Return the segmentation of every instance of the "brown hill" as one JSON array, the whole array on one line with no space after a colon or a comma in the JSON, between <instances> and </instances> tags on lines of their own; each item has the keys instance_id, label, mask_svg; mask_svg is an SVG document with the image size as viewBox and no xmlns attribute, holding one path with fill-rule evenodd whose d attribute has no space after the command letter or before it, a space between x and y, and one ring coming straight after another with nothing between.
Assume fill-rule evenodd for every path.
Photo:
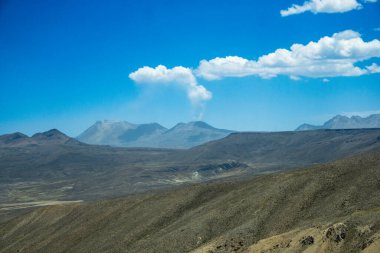
<instances>
[{"instance_id":1,"label":"brown hill","mask_svg":"<svg viewBox=\"0 0 380 253\"><path fill-rule=\"evenodd\" d=\"M96 202L89 202L42 207L13 219L0 224L0 252L190 252L282 252L286 251L291 252L379 252L380 212L380 153L372 153L300 170L259 176L243 181L203 184L182 187L175 190L129 196L125 198Z\"/></svg>"}]
</instances>

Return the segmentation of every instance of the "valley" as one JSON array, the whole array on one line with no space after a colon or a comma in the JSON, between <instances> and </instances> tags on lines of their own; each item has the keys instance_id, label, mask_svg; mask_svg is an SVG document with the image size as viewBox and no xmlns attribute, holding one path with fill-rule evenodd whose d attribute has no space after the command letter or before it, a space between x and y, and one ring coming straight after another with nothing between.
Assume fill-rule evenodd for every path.
<instances>
[{"instance_id":1,"label":"valley","mask_svg":"<svg viewBox=\"0 0 380 253\"><path fill-rule=\"evenodd\" d=\"M84 144L63 134L55 129L29 138L18 134L2 136L0 144L0 203L9 203L56 200L95 200L160 189L165 189L183 184L220 180L235 180L249 176L283 171L309 165L324 163L345 157L366 152L380 150L380 129L356 129L352 130L323 130L296 132L234 133L222 139L214 141L189 149L122 148Z\"/></svg>"}]
</instances>

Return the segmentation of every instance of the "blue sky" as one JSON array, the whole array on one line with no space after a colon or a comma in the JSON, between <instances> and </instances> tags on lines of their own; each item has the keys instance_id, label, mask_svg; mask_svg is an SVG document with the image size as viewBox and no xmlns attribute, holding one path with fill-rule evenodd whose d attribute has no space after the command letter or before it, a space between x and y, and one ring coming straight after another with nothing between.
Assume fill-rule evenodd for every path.
<instances>
[{"instance_id":1,"label":"blue sky","mask_svg":"<svg viewBox=\"0 0 380 253\"><path fill-rule=\"evenodd\" d=\"M376 73L380 64L379 52L376 41L380 39L380 2L368 3L353 0L361 5L347 9L334 6L318 9L303 1L202 0L184 1L130 1L126 0L100 1L71 0L61 1L0 1L0 134L19 131L29 134L56 128L74 137L97 120L124 120L136 123L158 122L169 128L177 123L201 119L217 127L239 130L266 131L292 130L304 122L319 124L337 114L356 112L363 115L380 111L380 74ZM333 57L339 64L328 68L332 73L317 69L320 65L327 66L324 62L312 60L313 72L303 69L304 62L297 63L290 69L278 63L279 55L274 55L276 68L267 61L259 62L259 58L283 48L289 52L294 43L306 45L310 42L317 42L326 35L329 40L341 38L336 45L346 45L346 41L362 40L364 46L350 50L346 57L344 48L335 55L323 48L317 53L323 58ZM153 72L159 64L170 70L181 65L191 80L183 80L184 75L164 76L158 81L148 76L133 79L130 75L146 65ZM294 3L309 9L304 12L286 16L280 14L280 10L288 10ZM191 99L189 94L201 85L210 95ZM248 60L248 65L231 65L226 56L234 56ZM211 60L220 57L225 67L221 69ZM340 70L348 62L361 69ZM205 60L207 69L200 65L200 60ZM342 31L351 31L340 37ZM294 53L295 60L299 61L298 54ZM274 71L274 76L267 76Z\"/></svg>"}]
</instances>

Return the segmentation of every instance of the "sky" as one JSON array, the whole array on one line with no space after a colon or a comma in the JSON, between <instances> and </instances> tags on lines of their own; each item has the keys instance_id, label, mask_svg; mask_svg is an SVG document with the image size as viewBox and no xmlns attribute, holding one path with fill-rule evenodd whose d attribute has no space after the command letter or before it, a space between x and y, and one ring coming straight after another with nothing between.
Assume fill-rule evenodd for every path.
<instances>
[{"instance_id":1,"label":"sky","mask_svg":"<svg viewBox=\"0 0 380 253\"><path fill-rule=\"evenodd\" d=\"M302 123L320 124L337 114L365 116L380 111L380 3L375 0L270 0L264 1L242 0L195 0L189 1L149 0L112 0L108 1L86 0L48 0L42 1L0 0L0 134L19 131L29 135L56 128L72 136L78 135L97 120L129 121L135 123L157 122L169 128L180 122L203 120L216 127L244 131L279 131L292 130Z\"/></svg>"}]
</instances>

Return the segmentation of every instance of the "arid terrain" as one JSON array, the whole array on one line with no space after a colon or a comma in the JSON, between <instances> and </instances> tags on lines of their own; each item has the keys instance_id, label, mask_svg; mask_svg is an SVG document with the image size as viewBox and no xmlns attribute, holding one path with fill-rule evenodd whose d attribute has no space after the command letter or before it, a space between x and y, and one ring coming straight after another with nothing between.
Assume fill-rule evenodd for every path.
<instances>
[{"instance_id":1,"label":"arid terrain","mask_svg":"<svg viewBox=\"0 0 380 253\"><path fill-rule=\"evenodd\" d=\"M226 0L156 1L146 0L78 1L74 0L36 1L0 0L0 253L380 253L380 0L295 0L280 1Z\"/></svg>"},{"instance_id":2,"label":"arid terrain","mask_svg":"<svg viewBox=\"0 0 380 253\"><path fill-rule=\"evenodd\" d=\"M0 227L1 243L1 252L375 252L379 252L380 210L380 153L376 152L356 156L334 162L294 171L255 176L246 180L197 184L179 187L174 190L166 190L107 200L40 207L3 222Z\"/></svg>"},{"instance_id":3,"label":"arid terrain","mask_svg":"<svg viewBox=\"0 0 380 253\"><path fill-rule=\"evenodd\" d=\"M214 141L186 150L141 148L119 148L107 146L87 145L65 135L57 130L53 130L28 137L19 133L0 136L0 204L10 204L24 202L93 200L102 199L158 189L165 189L188 183L238 179L254 175L282 171L331 161L353 155L366 152L380 150L380 129L356 129L352 130L322 130L298 132L234 133L220 140Z\"/></svg>"}]
</instances>

